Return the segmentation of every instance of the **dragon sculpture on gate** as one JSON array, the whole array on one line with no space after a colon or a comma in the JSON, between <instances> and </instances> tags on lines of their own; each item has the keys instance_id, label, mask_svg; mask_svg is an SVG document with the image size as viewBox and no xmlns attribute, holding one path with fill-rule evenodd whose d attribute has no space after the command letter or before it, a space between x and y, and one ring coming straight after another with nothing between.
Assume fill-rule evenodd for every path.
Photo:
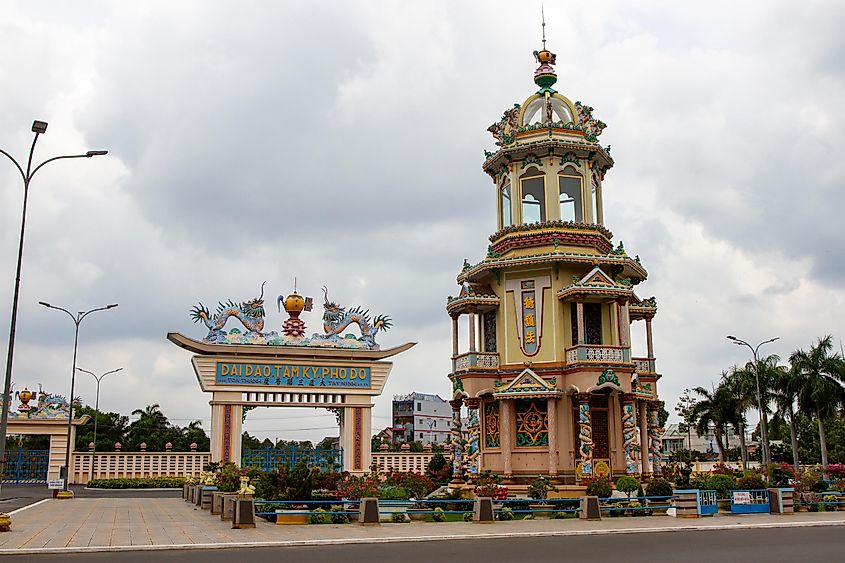
<instances>
[{"instance_id":1,"label":"dragon sculpture on gate","mask_svg":"<svg viewBox=\"0 0 845 563\"><path fill-rule=\"evenodd\" d=\"M324 303L323 326L325 334L313 334L311 341L322 341L334 344L343 344L344 340L356 340L370 349L375 350L379 348L374 338L378 332L388 330L391 326L391 319L385 315L379 315L371 320L369 311L357 306L348 310L328 300L328 290L324 285ZM349 325L354 323L358 325L362 337L357 338L353 335L340 336Z\"/></svg>"},{"instance_id":2,"label":"dragon sculpture on gate","mask_svg":"<svg viewBox=\"0 0 845 563\"><path fill-rule=\"evenodd\" d=\"M237 304L230 299L227 303L219 302L216 313L212 316L207 308L201 302L191 310L190 315L195 323L202 321L210 331L204 339L204 342L217 343L230 343L227 333L223 329L229 318L233 317L240 321L247 331L242 337L249 339L263 338L266 334L263 334L265 313L264 306L264 282L261 286L261 293L259 297ZM240 333L235 328L231 333Z\"/></svg>"}]
</instances>

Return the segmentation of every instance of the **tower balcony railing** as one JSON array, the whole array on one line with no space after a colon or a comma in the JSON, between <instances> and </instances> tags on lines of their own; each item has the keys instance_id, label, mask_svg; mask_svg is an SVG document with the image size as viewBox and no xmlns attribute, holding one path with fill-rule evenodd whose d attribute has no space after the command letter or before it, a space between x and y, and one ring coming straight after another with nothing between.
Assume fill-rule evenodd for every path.
<instances>
[{"instance_id":1,"label":"tower balcony railing","mask_svg":"<svg viewBox=\"0 0 845 563\"><path fill-rule=\"evenodd\" d=\"M457 355L453 359L453 371L463 371L471 369L498 369L499 365L499 354L486 352L469 352Z\"/></svg>"},{"instance_id":2,"label":"tower balcony railing","mask_svg":"<svg viewBox=\"0 0 845 563\"><path fill-rule=\"evenodd\" d=\"M640 374L652 374L656 373L656 358L633 358L632 360L635 366L635 371Z\"/></svg>"},{"instance_id":3,"label":"tower balcony railing","mask_svg":"<svg viewBox=\"0 0 845 563\"><path fill-rule=\"evenodd\" d=\"M566 349L566 361L567 365L588 364L600 365L607 364L631 363L630 348L628 347L605 345L580 344Z\"/></svg>"}]
</instances>

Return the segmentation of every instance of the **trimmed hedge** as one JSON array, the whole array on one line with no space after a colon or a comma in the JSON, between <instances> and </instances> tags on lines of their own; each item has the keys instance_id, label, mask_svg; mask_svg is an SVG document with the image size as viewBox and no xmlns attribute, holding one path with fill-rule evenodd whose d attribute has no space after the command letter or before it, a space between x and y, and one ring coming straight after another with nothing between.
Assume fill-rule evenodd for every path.
<instances>
[{"instance_id":1,"label":"trimmed hedge","mask_svg":"<svg viewBox=\"0 0 845 563\"><path fill-rule=\"evenodd\" d=\"M112 489L126 489L163 488L181 488L185 481L185 477L148 477L146 478L128 478L106 479L98 479L90 480L87 485L89 488Z\"/></svg>"}]
</instances>

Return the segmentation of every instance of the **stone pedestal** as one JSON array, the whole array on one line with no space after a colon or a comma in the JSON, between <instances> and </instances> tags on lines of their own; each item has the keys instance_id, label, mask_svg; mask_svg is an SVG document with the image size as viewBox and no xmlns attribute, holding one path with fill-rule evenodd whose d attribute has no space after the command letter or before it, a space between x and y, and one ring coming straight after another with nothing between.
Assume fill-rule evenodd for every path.
<instances>
[{"instance_id":1,"label":"stone pedestal","mask_svg":"<svg viewBox=\"0 0 845 563\"><path fill-rule=\"evenodd\" d=\"M601 520L601 513L599 504L599 500L597 496L585 496L581 498L580 511L579 515L580 519L591 520Z\"/></svg>"},{"instance_id":2,"label":"stone pedestal","mask_svg":"<svg viewBox=\"0 0 845 563\"><path fill-rule=\"evenodd\" d=\"M220 513L221 520L232 520L234 516L235 506L235 502L238 498L234 495L224 495L223 500L223 508L221 514Z\"/></svg>"},{"instance_id":3,"label":"stone pedestal","mask_svg":"<svg viewBox=\"0 0 845 563\"><path fill-rule=\"evenodd\" d=\"M790 488L769 488L770 510L770 514L794 514L794 489Z\"/></svg>"},{"instance_id":4,"label":"stone pedestal","mask_svg":"<svg viewBox=\"0 0 845 563\"><path fill-rule=\"evenodd\" d=\"M234 504L234 511L232 529L255 528L255 518L254 503L252 498L243 498L235 497Z\"/></svg>"}]
</instances>

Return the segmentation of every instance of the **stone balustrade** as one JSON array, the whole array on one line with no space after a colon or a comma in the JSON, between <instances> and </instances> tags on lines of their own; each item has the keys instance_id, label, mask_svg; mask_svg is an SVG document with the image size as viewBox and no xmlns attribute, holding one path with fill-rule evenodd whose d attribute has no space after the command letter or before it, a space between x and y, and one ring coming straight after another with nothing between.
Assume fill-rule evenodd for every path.
<instances>
[{"instance_id":1,"label":"stone balustrade","mask_svg":"<svg viewBox=\"0 0 845 563\"><path fill-rule=\"evenodd\" d=\"M630 353L630 348L618 346L582 344L566 349L566 363L571 365L576 364L610 364L627 363L631 362Z\"/></svg>"},{"instance_id":2,"label":"stone balustrade","mask_svg":"<svg viewBox=\"0 0 845 563\"><path fill-rule=\"evenodd\" d=\"M459 355L454 358L454 371L467 370L471 368L480 369L497 369L499 366L499 353L470 352Z\"/></svg>"},{"instance_id":3,"label":"stone balustrade","mask_svg":"<svg viewBox=\"0 0 845 563\"><path fill-rule=\"evenodd\" d=\"M412 472L420 474L424 474L429 463L435 454L427 452L421 453L385 452L373 452L372 457L374 464L378 467L379 471L391 471ZM451 454L443 453L447 460L451 460Z\"/></svg>"},{"instance_id":4,"label":"stone balustrade","mask_svg":"<svg viewBox=\"0 0 845 563\"><path fill-rule=\"evenodd\" d=\"M92 454L91 452L73 452L71 460L70 484L85 484L92 478L97 479L130 478L170 476L190 476L198 474L211 460L211 454L207 452L108 452ZM93 455L97 455L95 470L92 476Z\"/></svg>"}]
</instances>

